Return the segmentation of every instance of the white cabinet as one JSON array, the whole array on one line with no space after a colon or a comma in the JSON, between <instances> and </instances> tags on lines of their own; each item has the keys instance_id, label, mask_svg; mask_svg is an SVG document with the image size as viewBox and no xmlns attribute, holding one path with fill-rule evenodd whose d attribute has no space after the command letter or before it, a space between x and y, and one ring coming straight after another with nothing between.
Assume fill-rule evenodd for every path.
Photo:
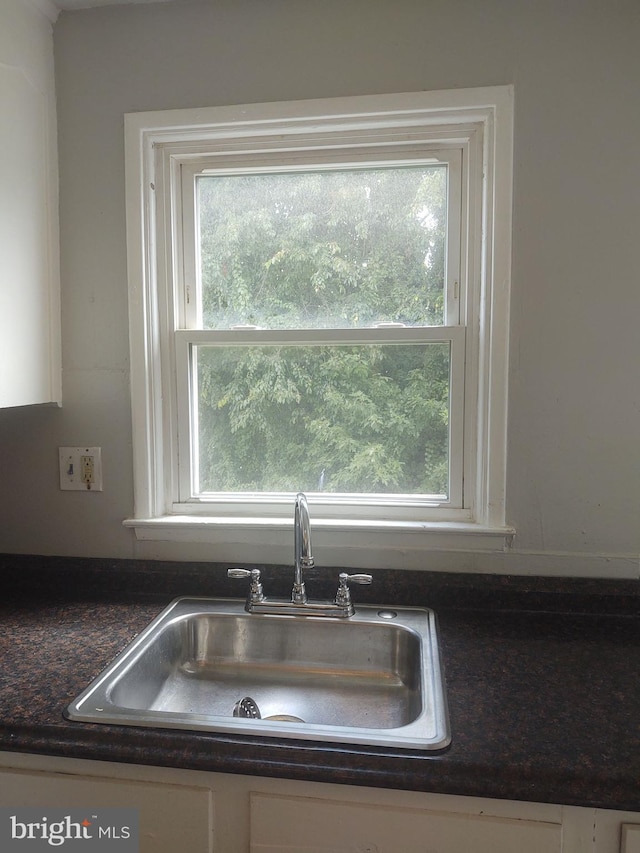
<instances>
[{"instance_id":1,"label":"white cabinet","mask_svg":"<svg viewBox=\"0 0 640 853\"><path fill-rule=\"evenodd\" d=\"M285 851L312 853L444 853L512 853L562 853L562 823L526 818L527 809L523 805L521 817L510 817L474 812L472 802L459 803L460 810L444 810L426 796L424 808L384 804L384 794L378 802L355 803L342 800L276 796L253 793L251 797L251 853L278 853Z\"/></svg>"},{"instance_id":2,"label":"white cabinet","mask_svg":"<svg viewBox=\"0 0 640 853\"><path fill-rule=\"evenodd\" d=\"M596 853L640 853L640 815L633 812L617 812L601 810L596 812L595 841L595 847Z\"/></svg>"},{"instance_id":3,"label":"white cabinet","mask_svg":"<svg viewBox=\"0 0 640 853\"><path fill-rule=\"evenodd\" d=\"M623 823L621 829L621 844L620 853L640 853L640 824L633 824Z\"/></svg>"},{"instance_id":4,"label":"white cabinet","mask_svg":"<svg viewBox=\"0 0 640 853\"><path fill-rule=\"evenodd\" d=\"M0 407L61 402L57 157L52 22L37 5L26 0L3 0L0 4Z\"/></svg>"},{"instance_id":5,"label":"white cabinet","mask_svg":"<svg viewBox=\"0 0 640 853\"><path fill-rule=\"evenodd\" d=\"M132 808L138 811L140 834L140 853L176 853L183 850L192 853L212 853L211 805L212 793L207 787L202 787L119 779L98 778L87 775L69 775L60 773L0 771L0 804L4 807L81 808L92 809L115 808Z\"/></svg>"},{"instance_id":6,"label":"white cabinet","mask_svg":"<svg viewBox=\"0 0 640 853\"><path fill-rule=\"evenodd\" d=\"M138 809L142 853L365 853L640 853L640 815L632 812L367 788L354 786L275 779L8 753L0 753L0 806L112 807L123 806Z\"/></svg>"}]
</instances>

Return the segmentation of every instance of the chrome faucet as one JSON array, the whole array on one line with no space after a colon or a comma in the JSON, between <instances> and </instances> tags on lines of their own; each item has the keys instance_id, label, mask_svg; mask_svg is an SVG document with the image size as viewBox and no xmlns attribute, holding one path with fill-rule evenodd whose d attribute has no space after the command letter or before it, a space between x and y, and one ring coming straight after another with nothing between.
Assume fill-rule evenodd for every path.
<instances>
[{"instance_id":1,"label":"chrome faucet","mask_svg":"<svg viewBox=\"0 0 640 853\"><path fill-rule=\"evenodd\" d=\"M342 571L339 575L339 584L334 601L309 602L305 588L304 571L314 567L311 545L311 529L307 500L303 492L296 494L294 510L294 582L290 599L269 598L263 593L260 569L228 568L228 576L232 578L250 578L251 584L244 609L251 613L261 613L303 616L329 616L348 617L353 616L355 611L351 598L348 583L369 584L373 581L370 574L348 574Z\"/></svg>"},{"instance_id":2,"label":"chrome faucet","mask_svg":"<svg viewBox=\"0 0 640 853\"><path fill-rule=\"evenodd\" d=\"M296 495L294 513L294 581L292 593L292 603L303 604L308 602L303 575L303 571L314 567L314 560L312 556L310 523L307 500L305 494L301 492Z\"/></svg>"}]
</instances>

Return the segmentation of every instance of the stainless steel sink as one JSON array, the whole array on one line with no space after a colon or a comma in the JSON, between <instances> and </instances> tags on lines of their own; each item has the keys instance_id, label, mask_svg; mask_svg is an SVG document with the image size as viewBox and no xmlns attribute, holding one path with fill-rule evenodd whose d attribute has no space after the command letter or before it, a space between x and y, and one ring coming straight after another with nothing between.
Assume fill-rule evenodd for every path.
<instances>
[{"instance_id":1,"label":"stainless steel sink","mask_svg":"<svg viewBox=\"0 0 640 853\"><path fill-rule=\"evenodd\" d=\"M450 742L446 697L438 649L436 623L432 610L359 606L355 615L347 619L245 613L244 602L228 599L180 598L171 603L64 711L68 719L87 722L182 729L435 750L445 748ZM243 699L252 698L262 718L233 716Z\"/></svg>"}]
</instances>

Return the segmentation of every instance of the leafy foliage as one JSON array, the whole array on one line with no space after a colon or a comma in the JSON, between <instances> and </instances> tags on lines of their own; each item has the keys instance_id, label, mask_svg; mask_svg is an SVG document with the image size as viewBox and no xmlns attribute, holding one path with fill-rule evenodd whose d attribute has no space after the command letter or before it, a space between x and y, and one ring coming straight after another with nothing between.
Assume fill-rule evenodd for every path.
<instances>
[{"instance_id":1,"label":"leafy foliage","mask_svg":"<svg viewBox=\"0 0 640 853\"><path fill-rule=\"evenodd\" d=\"M446 207L446 175L443 166L431 167L199 178L203 327L226 328L235 324L254 324L264 328L364 327L380 322L428 325L443 324ZM445 344L382 345L198 347L200 491L315 491L447 495L448 484L449 347Z\"/></svg>"},{"instance_id":2,"label":"leafy foliage","mask_svg":"<svg viewBox=\"0 0 640 853\"><path fill-rule=\"evenodd\" d=\"M204 328L226 328L234 324L255 324L267 328L363 327L379 322L402 322L408 325L437 325L443 323L446 205L446 172L443 166L434 167L199 178L199 200Z\"/></svg>"}]
</instances>

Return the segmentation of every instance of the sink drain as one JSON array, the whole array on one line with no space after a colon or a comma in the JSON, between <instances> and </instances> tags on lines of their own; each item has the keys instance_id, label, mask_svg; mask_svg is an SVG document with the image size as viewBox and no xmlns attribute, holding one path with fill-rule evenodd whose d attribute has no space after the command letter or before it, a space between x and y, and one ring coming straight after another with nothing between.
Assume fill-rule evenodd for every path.
<instances>
[{"instance_id":1,"label":"sink drain","mask_svg":"<svg viewBox=\"0 0 640 853\"><path fill-rule=\"evenodd\" d=\"M274 714L263 718L258 705L252 697L246 696L236 702L233 711L233 716L237 718L259 719L263 719L267 721L304 722L303 719L297 716L286 714Z\"/></svg>"},{"instance_id":2,"label":"sink drain","mask_svg":"<svg viewBox=\"0 0 640 853\"><path fill-rule=\"evenodd\" d=\"M251 697L247 696L236 702L233 711L233 716L237 718L242 718L261 719L261 714L257 703Z\"/></svg>"}]
</instances>

